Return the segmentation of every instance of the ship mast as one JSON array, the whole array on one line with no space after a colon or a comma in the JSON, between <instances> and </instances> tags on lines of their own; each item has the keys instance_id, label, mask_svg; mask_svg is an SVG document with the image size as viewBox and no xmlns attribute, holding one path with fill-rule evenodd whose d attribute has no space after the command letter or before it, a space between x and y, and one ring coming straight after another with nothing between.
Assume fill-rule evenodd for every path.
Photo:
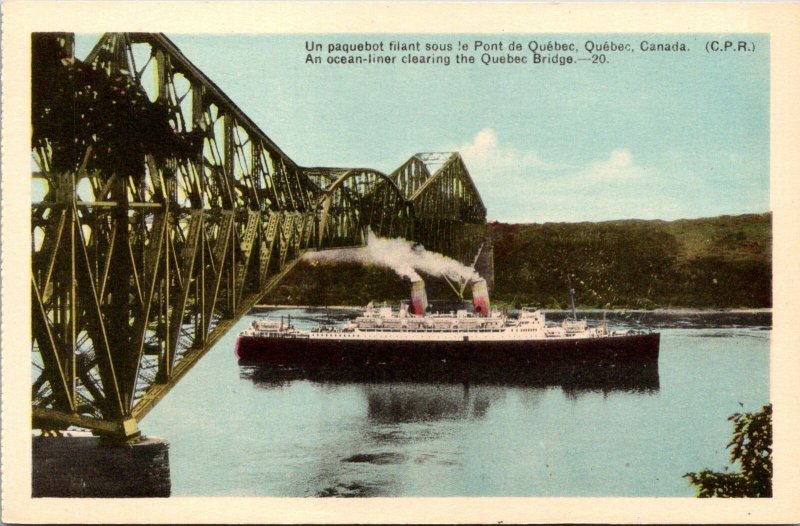
<instances>
[{"instance_id":1,"label":"ship mast","mask_svg":"<svg viewBox=\"0 0 800 526\"><path fill-rule=\"evenodd\" d=\"M573 289L570 282L569 295L570 293L570 302L572 315L572 319L576 321L577 321L577 319L574 300L574 287Z\"/></svg>"},{"instance_id":2,"label":"ship mast","mask_svg":"<svg viewBox=\"0 0 800 526\"><path fill-rule=\"evenodd\" d=\"M469 279L464 279L460 284L460 288L457 288L451 279L446 274L442 274L442 276L448 284L453 290L456 294L460 300L463 300L465 288L470 281ZM481 253L484 247L484 244L481 244L477 251L474 259L472 263L472 267L474 270L476 266Z\"/></svg>"}]
</instances>

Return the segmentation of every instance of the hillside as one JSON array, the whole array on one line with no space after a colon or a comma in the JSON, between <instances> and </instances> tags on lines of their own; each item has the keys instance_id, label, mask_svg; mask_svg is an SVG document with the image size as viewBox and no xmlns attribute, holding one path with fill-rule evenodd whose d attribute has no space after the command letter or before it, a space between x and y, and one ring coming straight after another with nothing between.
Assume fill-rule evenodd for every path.
<instances>
[{"instance_id":1,"label":"hillside","mask_svg":"<svg viewBox=\"0 0 800 526\"><path fill-rule=\"evenodd\" d=\"M695 307L739 308L771 306L771 222L768 214L671 221L616 221L596 223L556 223L513 225L496 223L491 225L495 252L495 298L516 303L533 303L550 307L565 307L566 282L572 282L579 302L588 307L610 308Z\"/></svg>"},{"instance_id":2,"label":"hillside","mask_svg":"<svg viewBox=\"0 0 800 526\"><path fill-rule=\"evenodd\" d=\"M771 306L771 218L769 213L671 221L624 220L595 223L489 224L494 246L495 280L494 299L509 304L525 304L553 308L567 307L568 282L573 284L579 306L593 308L649 308L662 307L751 308ZM268 302L315 305L364 304L371 299L393 301L407 297L408 285L389 271L373 267L363 268L357 265L315 266L301 263L270 296ZM429 297L453 297L445 283L427 278Z\"/></svg>"}]
</instances>

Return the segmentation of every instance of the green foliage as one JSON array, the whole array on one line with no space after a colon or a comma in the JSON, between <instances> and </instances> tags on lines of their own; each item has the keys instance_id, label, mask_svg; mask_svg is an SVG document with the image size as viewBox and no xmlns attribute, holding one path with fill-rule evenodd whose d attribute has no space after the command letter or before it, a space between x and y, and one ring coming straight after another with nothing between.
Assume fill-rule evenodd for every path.
<instances>
[{"instance_id":1,"label":"green foliage","mask_svg":"<svg viewBox=\"0 0 800 526\"><path fill-rule=\"evenodd\" d=\"M492 225L495 234L495 296L502 298L509 294L516 294L523 297L523 303L538 302L546 306L566 303L567 282L572 283L579 301L586 305L611 307L623 304L644 307L635 301L651 297L665 279L664 272L673 265L677 248L674 238L643 223L637 222L622 226L606 223L553 224L535 225Z\"/></svg>"},{"instance_id":2,"label":"green foliage","mask_svg":"<svg viewBox=\"0 0 800 526\"><path fill-rule=\"evenodd\" d=\"M732 440L727 446L730 450L730 464L739 464L739 472L721 473L705 469L697 473L691 472L684 475L697 489L698 497L772 497L772 407L770 403L757 413L735 413L728 418L734 425Z\"/></svg>"},{"instance_id":3,"label":"green foliage","mask_svg":"<svg viewBox=\"0 0 800 526\"><path fill-rule=\"evenodd\" d=\"M771 236L770 215L762 214L673 221L615 221L598 223L490 224L494 245L495 281L495 299L552 308L565 308L567 301L567 283L571 282L576 291L576 299L583 307L602 308L703 307L708 308L767 307L771 306Z\"/></svg>"},{"instance_id":4,"label":"green foliage","mask_svg":"<svg viewBox=\"0 0 800 526\"><path fill-rule=\"evenodd\" d=\"M494 246L495 284L493 294L494 304L517 305L535 305L546 308L566 308L568 304L568 282L573 285L579 307L649 309L658 307L747 308L769 307L771 303L771 230L769 214L671 221L618 221L597 223L489 224ZM349 264L315 267L302 263L270 297L269 301L311 305L362 305L371 300L397 301L409 295L408 285L388 270ZM455 299L447 285L426 277L429 299Z\"/></svg>"}]
</instances>

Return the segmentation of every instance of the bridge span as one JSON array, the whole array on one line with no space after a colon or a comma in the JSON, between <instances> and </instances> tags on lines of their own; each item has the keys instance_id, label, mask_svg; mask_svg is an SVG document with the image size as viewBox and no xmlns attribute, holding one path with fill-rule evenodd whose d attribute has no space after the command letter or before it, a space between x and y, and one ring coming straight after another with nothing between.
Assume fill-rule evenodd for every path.
<instances>
[{"instance_id":1,"label":"bridge span","mask_svg":"<svg viewBox=\"0 0 800 526\"><path fill-rule=\"evenodd\" d=\"M486 209L461 157L455 152L415 154L389 175L367 168L302 167L298 165L163 34L113 33L102 36L84 61L74 57L74 35L67 33L38 33L32 37L32 267L33 427L52 432L74 424L122 441L137 439L138 423L234 323L257 302L268 301L271 289L290 271L307 249L363 245L368 227L381 236L404 237L464 261L473 255L486 236Z\"/></svg>"}]
</instances>

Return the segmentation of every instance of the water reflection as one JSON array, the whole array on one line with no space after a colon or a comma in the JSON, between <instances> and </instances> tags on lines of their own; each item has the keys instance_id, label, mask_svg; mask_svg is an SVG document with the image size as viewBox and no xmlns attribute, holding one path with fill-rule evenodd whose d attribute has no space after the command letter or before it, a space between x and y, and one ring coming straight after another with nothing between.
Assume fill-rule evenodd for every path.
<instances>
[{"instance_id":1,"label":"water reflection","mask_svg":"<svg viewBox=\"0 0 800 526\"><path fill-rule=\"evenodd\" d=\"M469 384L397 383L387 384L364 384L362 388L367 400L368 417L377 423L397 423L428 421L461 418L482 418L492 402L503 395L496 390L474 389L470 390Z\"/></svg>"},{"instance_id":2,"label":"water reflection","mask_svg":"<svg viewBox=\"0 0 800 526\"><path fill-rule=\"evenodd\" d=\"M457 369L443 367L439 364L419 364L412 368L355 367L337 368L329 366L305 367L292 367L261 364L240 366L240 377L250 381L260 388L269 389L281 388L295 381L310 381L325 385L358 384L365 396L369 419L381 423L396 423L450 419L482 418L492 403L507 393L506 387L522 387L527 399L537 400L536 392L549 388L560 387L567 398L576 399L583 395L598 392L608 395L618 392L650 394L659 391L658 363L649 363L606 366L589 365L539 366L534 368L509 370L505 368Z\"/></svg>"},{"instance_id":3,"label":"water reflection","mask_svg":"<svg viewBox=\"0 0 800 526\"><path fill-rule=\"evenodd\" d=\"M589 404L599 400L606 406L606 398L623 399L614 395L625 393L654 394L660 389L657 363L616 366L552 366L510 370L506 367L470 369L447 367L440 363L418 363L414 368L358 367L295 367L268 365L240 365L240 377L261 389L280 396L296 388L305 393L321 389L334 400L350 400L350 409L340 413L332 408L346 424L331 426L324 448L315 454L303 494L327 497L355 497L390 496L419 493L431 477L440 482L470 471L475 462L507 454L498 452L494 443L497 438L517 444L519 451L525 451L522 463L534 458L547 433L530 442L528 432L536 434L540 419L552 416L550 407L560 388L564 399L586 398ZM457 489L444 491L441 486L432 493L459 494ZM506 469L519 460L497 460ZM521 436L515 430L517 426L530 430ZM309 382L318 388L309 390Z\"/></svg>"}]
</instances>

